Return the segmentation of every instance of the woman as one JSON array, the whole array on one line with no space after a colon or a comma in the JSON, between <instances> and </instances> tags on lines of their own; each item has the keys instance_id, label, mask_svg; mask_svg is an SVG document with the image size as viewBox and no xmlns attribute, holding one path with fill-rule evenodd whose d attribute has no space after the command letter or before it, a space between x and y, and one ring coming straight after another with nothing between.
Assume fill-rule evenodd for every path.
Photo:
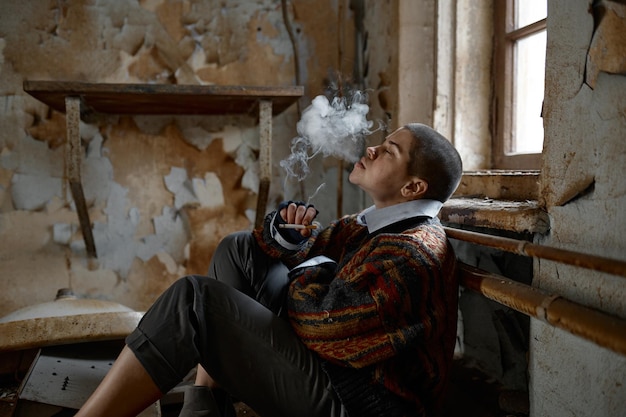
<instances>
[{"instance_id":1,"label":"woman","mask_svg":"<svg viewBox=\"0 0 626 417\"><path fill-rule=\"evenodd\" d=\"M232 412L229 394L244 402L262 416L434 416L441 407L455 344L458 287L455 275L455 257L436 214L458 185L462 174L461 159L451 143L431 128L421 124L409 124L388 135L382 144L368 148L349 176L349 181L363 189L375 203L359 214L343 217L324 229L294 229L292 225L311 225L318 212L314 207L289 201L267 216L261 229L229 235L216 250L209 273L212 278L191 276L180 279L157 300L130 336L115 365L76 416L134 416L174 387L197 364L201 365L196 383L186 397L181 416L224 416Z\"/></svg>"}]
</instances>

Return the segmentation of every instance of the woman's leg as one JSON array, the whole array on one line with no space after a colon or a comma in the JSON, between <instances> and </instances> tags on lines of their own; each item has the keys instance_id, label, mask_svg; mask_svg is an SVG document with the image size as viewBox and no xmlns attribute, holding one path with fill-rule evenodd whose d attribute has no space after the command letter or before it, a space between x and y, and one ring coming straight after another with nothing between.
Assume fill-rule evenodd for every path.
<instances>
[{"instance_id":1,"label":"woman's leg","mask_svg":"<svg viewBox=\"0 0 626 417\"><path fill-rule=\"evenodd\" d=\"M135 416L163 395L130 349L125 347L99 386L75 416L80 417L86 416L93 417L108 417L112 416L127 417Z\"/></svg>"},{"instance_id":2,"label":"woman's leg","mask_svg":"<svg viewBox=\"0 0 626 417\"><path fill-rule=\"evenodd\" d=\"M199 385L206 386L212 388L218 386L215 382L201 365L198 365L197 370L195 381L195 385L201 386Z\"/></svg>"},{"instance_id":3,"label":"woman's leg","mask_svg":"<svg viewBox=\"0 0 626 417\"><path fill-rule=\"evenodd\" d=\"M250 232L236 232L226 236L220 243L213 254L207 276L242 292L258 301L278 315L283 314L288 281L287 277L288 269L279 261L268 258L259 248ZM197 413L206 402L205 396L210 396L211 392L205 388L210 387L224 416L234 416L235 414L229 395L221 389L201 365L197 365L195 385L186 389L183 408L179 417L188 417L194 414L188 411L193 410Z\"/></svg>"},{"instance_id":4,"label":"woman's leg","mask_svg":"<svg viewBox=\"0 0 626 417\"><path fill-rule=\"evenodd\" d=\"M166 392L178 383L196 363L200 363L217 383L232 395L246 403L262 416L283 417L332 416L339 412L339 402L316 356L303 345L286 320L278 317L262 305L244 294L214 280L203 277L191 276L178 280L151 308L127 342L153 379L161 392Z\"/></svg>"},{"instance_id":5,"label":"woman's leg","mask_svg":"<svg viewBox=\"0 0 626 417\"><path fill-rule=\"evenodd\" d=\"M226 236L217 247L212 257L207 276L224 283L242 292L258 301L276 314L281 316L285 311L284 306L287 288L289 282L287 276L288 268L279 261L268 258L258 247L251 233L247 232L236 232ZM216 387L216 383L201 365L198 366L194 385L212 387Z\"/></svg>"},{"instance_id":6,"label":"woman's leg","mask_svg":"<svg viewBox=\"0 0 626 417\"><path fill-rule=\"evenodd\" d=\"M278 314L282 311L287 280L284 266L274 263L266 264L256 251L248 233L229 237L213 259L211 272L213 276L241 291L236 291L205 277L189 277L181 279L165 292L146 314L136 330L127 339L130 348L125 348L119 362L78 415L135 415L139 406L147 406L178 383L196 363L202 363L221 386L263 415L276 416L337 416L340 411L339 402L316 358L297 338L288 323L243 293L258 297ZM134 374L132 388L122 382ZM126 395L133 397L128 401L117 401ZM266 280L274 275L279 278Z\"/></svg>"},{"instance_id":7,"label":"woman's leg","mask_svg":"<svg viewBox=\"0 0 626 417\"><path fill-rule=\"evenodd\" d=\"M258 301L277 315L282 316L286 311L285 305L287 288L289 283L288 276L288 268L278 260L269 258L258 246L254 238L250 232L237 232L226 236L217 247L212 257L208 272L208 276L242 292L252 298Z\"/></svg>"}]
</instances>

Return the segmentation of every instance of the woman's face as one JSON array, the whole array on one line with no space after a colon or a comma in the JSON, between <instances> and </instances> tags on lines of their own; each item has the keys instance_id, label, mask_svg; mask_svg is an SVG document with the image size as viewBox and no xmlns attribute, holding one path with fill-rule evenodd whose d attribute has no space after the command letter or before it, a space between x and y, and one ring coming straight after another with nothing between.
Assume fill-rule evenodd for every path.
<instances>
[{"instance_id":1,"label":"woman's face","mask_svg":"<svg viewBox=\"0 0 626 417\"><path fill-rule=\"evenodd\" d=\"M365 156L355 163L354 168L349 177L350 182L358 186L369 194L377 208L384 207L406 201L406 197L402 192L403 187L415 177L408 174L408 169L410 158L410 151L414 138L407 129L401 128L387 136L382 144L367 148Z\"/></svg>"}]
</instances>

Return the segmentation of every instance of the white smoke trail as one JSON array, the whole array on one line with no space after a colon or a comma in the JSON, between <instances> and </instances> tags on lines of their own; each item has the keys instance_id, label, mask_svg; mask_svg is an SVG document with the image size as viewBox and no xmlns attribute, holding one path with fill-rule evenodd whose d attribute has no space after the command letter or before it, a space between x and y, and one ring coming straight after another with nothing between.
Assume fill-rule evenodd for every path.
<instances>
[{"instance_id":1,"label":"white smoke trail","mask_svg":"<svg viewBox=\"0 0 626 417\"><path fill-rule=\"evenodd\" d=\"M327 184L323 183L322 184L318 186L315 192L309 197L307 201L307 206L309 203L310 205L312 201L317 195L325 186Z\"/></svg>"},{"instance_id":2,"label":"white smoke trail","mask_svg":"<svg viewBox=\"0 0 626 417\"><path fill-rule=\"evenodd\" d=\"M348 162L356 162L362 154L364 145L365 136L372 133L370 129L374 123L366 119L369 108L365 102L367 97L358 91L349 100L344 97L334 97L331 103L324 95L317 96L303 112L301 119L297 124L298 136L292 140L291 153L288 157L280 162L280 166L284 168L288 177L294 177L301 181L309 174L308 160L321 153L325 157L332 156Z\"/></svg>"}]
</instances>

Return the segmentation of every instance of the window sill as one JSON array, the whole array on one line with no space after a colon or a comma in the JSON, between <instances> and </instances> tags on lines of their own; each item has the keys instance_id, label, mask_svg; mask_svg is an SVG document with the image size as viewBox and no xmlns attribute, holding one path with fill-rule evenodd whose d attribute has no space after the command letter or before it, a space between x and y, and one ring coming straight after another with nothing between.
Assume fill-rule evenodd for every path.
<instances>
[{"instance_id":1,"label":"window sill","mask_svg":"<svg viewBox=\"0 0 626 417\"><path fill-rule=\"evenodd\" d=\"M464 172L462 180L454 196L445 203L440 213L441 222L455 226L466 226L493 229L519 233L536 233L545 234L549 229L549 218L547 214L538 204L539 190L539 171L489 171Z\"/></svg>"},{"instance_id":2,"label":"window sill","mask_svg":"<svg viewBox=\"0 0 626 417\"><path fill-rule=\"evenodd\" d=\"M455 194L458 197L471 197L473 198L482 197L500 200L512 200L517 201L534 200L538 200L539 194L539 179L540 171L498 170L486 170L482 171L468 171L464 172L461 182Z\"/></svg>"},{"instance_id":3,"label":"window sill","mask_svg":"<svg viewBox=\"0 0 626 417\"><path fill-rule=\"evenodd\" d=\"M454 197L446 202L440 212L440 219L445 224L486 228L520 233L545 234L549 229L549 219L547 213L539 207L538 202L533 200L521 201L513 201L473 198Z\"/></svg>"}]
</instances>

